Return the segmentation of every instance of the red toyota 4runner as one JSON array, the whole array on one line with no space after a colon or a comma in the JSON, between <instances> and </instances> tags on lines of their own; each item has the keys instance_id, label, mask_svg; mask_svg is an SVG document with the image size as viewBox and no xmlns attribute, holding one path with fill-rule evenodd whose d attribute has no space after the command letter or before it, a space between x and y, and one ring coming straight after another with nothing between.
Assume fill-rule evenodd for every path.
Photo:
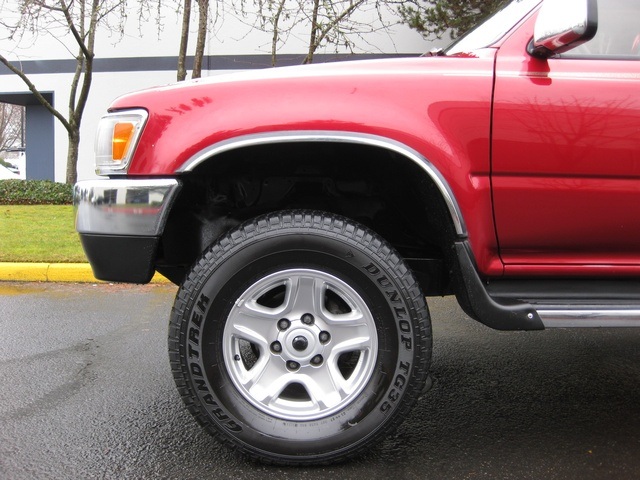
<instances>
[{"instance_id":1,"label":"red toyota 4runner","mask_svg":"<svg viewBox=\"0 0 640 480\"><path fill-rule=\"evenodd\" d=\"M112 281L146 283L156 270L180 286L170 320L169 356L177 387L189 410L206 429L233 448L267 462L285 464L327 463L350 457L376 443L405 418L425 387L431 355L431 327L425 297L454 294L467 315L495 329L534 330L552 327L640 326L640 3L636 0L515 0L445 50L424 57L305 66L226 75L131 94L117 99L99 125L96 146L97 172L105 178L76 184L77 228L96 277Z\"/></svg>"}]
</instances>

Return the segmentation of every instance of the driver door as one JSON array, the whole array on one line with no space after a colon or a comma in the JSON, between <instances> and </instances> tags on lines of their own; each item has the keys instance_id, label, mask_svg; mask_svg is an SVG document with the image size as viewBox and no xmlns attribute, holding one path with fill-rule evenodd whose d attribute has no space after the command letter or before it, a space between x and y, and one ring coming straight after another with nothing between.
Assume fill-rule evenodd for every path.
<instances>
[{"instance_id":1,"label":"driver door","mask_svg":"<svg viewBox=\"0 0 640 480\"><path fill-rule=\"evenodd\" d=\"M598 32L592 40L561 55L546 59L533 58L523 48L532 36L535 17L504 43L497 55L493 121L492 160L492 180L495 220L500 253L507 275L640 275L640 3L636 0L598 0Z\"/></svg>"}]
</instances>

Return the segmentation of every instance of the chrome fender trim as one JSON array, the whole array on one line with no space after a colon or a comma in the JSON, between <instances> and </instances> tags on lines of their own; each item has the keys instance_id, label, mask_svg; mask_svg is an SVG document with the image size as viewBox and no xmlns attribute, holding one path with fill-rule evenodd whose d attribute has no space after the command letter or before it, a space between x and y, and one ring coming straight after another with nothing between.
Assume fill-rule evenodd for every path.
<instances>
[{"instance_id":1,"label":"chrome fender trim","mask_svg":"<svg viewBox=\"0 0 640 480\"><path fill-rule=\"evenodd\" d=\"M467 231L461 211L450 187L445 179L432 163L414 149L394 140L374 135L351 132L317 131L281 131L246 135L216 143L198 152L190 158L175 173L189 172L208 159L225 152L246 147L281 143L320 142L334 142L358 144L377 147L392 151L401 155L418 165L432 180L437 186L446 204L452 219L457 235L461 237L466 237Z\"/></svg>"}]
</instances>

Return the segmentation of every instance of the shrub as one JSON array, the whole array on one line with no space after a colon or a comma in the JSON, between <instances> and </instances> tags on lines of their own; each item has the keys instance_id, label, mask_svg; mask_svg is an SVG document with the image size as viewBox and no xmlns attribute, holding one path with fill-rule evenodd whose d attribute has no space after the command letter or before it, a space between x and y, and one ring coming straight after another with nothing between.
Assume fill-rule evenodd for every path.
<instances>
[{"instance_id":1,"label":"shrub","mask_svg":"<svg viewBox=\"0 0 640 480\"><path fill-rule=\"evenodd\" d=\"M58 183L45 180L0 180L0 204L9 205L57 205L72 204L72 196L73 186L68 184Z\"/></svg>"}]
</instances>

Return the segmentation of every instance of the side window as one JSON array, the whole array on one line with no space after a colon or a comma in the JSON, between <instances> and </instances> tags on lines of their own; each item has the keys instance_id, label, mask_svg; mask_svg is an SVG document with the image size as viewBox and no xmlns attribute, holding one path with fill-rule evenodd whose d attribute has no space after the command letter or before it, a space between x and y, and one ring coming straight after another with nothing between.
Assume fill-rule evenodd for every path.
<instances>
[{"instance_id":1,"label":"side window","mask_svg":"<svg viewBox=\"0 0 640 480\"><path fill-rule=\"evenodd\" d=\"M640 59L640 0L598 0L598 26L596 35L592 40L559 56L565 58L613 58Z\"/></svg>"}]
</instances>

